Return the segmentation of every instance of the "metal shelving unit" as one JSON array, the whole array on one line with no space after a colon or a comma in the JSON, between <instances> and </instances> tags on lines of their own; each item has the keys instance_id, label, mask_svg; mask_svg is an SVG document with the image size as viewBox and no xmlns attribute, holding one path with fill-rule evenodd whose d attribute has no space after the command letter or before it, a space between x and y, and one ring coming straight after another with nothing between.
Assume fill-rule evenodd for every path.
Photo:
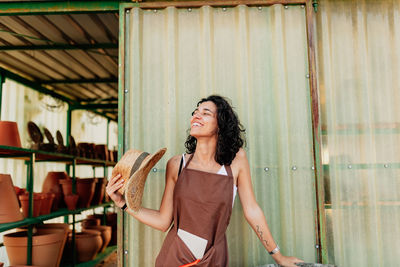
<instances>
[{"instance_id":1,"label":"metal shelving unit","mask_svg":"<svg viewBox=\"0 0 400 267\"><path fill-rule=\"evenodd\" d=\"M108 207L112 206L112 202L103 203L99 205L91 206L87 208L81 208L73 210L61 209L55 212L37 217L33 217L33 183L34 177L33 173L35 162L56 162L72 166L73 192L76 193L76 182L75 171L76 165L90 165L94 167L104 167L104 175L107 175L107 167L111 167L116 164L113 162L78 157L71 155L21 148L4 146L0 146L0 158L11 158L19 160L25 160L27 167L27 179L26 188L29 194L29 216L23 220L9 223L0 224L0 232L4 232L19 227L28 226L28 241L27 262L28 266L32 264L32 234L33 225L51 219L64 216L64 221L69 224L68 215L72 215L72 248L74 257L71 266L94 266L106 257L116 250L116 246L108 247L106 251L98 255L95 260L88 262L76 264L75 242L75 225L77 222L75 219L75 215L79 214L86 210L94 209L103 206L105 214Z\"/></svg>"}]
</instances>

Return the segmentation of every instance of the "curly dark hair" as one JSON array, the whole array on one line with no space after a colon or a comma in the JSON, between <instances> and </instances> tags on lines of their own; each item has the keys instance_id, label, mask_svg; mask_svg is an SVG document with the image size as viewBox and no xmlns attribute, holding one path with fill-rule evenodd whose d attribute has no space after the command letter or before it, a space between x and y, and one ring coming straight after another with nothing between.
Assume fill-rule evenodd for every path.
<instances>
[{"instance_id":1,"label":"curly dark hair","mask_svg":"<svg viewBox=\"0 0 400 267\"><path fill-rule=\"evenodd\" d=\"M245 144L245 130L240 122L236 113L233 109L228 99L218 95L212 95L202 99L197 104L197 108L202 102L212 101L217 107L217 118L219 130L218 135L217 146L215 156L215 160L221 165L230 165L241 147ZM188 153L194 153L196 149L197 139L189 134L185 143L186 151Z\"/></svg>"}]
</instances>

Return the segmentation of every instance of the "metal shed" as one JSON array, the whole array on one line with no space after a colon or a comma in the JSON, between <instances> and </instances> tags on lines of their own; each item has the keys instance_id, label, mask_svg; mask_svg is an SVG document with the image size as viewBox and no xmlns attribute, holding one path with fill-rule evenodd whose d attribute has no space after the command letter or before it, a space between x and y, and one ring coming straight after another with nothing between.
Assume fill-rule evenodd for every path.
<instances>
[{"instance_id":1,"label":"metal shed","mask_svg":"<svg viewBox=\"0 0 400 267\"><path fill-rule=\"evenodd\" d=\"M271 229L286 254L295 254L310 261L335 264L339 266L396 266L400 243L399 210L400 190L398 180L400 119L398 114L400 61L400 2L391 0L376 1L372 0L248 0L220 1L0 1L0 83L9 78L67 102L69 118L72 110L89 109L119 123L119 155L131 147L140 147L151 151L167 144L171 156L181 152L189 113L199 98L214 92L230 96L249 132L249 156L256 196L269 220ZM119 266L151 266L164 236L139 224L125 214L119 213ZM234 266L261 266L271 261L241 216L240 203L236 203L231 224L229 242ZM152 172L145 192L144 205L157 209L163 189L166 161L162 160Z\"/></svg>"}]
</instances>

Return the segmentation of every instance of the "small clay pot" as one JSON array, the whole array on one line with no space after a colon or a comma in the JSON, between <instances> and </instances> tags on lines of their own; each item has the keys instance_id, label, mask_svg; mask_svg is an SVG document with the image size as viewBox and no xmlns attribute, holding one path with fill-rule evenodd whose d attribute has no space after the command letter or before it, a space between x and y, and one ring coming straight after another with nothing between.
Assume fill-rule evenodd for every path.
<instances>
[{"instance_id":1,"label":"small clay pot","mask_svg":"<svg viewBox=\"0 0 400 267\"><path fill-rule=\"evenodd\" d=\"M82 228L87 228L91 226L100 226L101 222L102 221L98 218L88 218L84 219L81 223Z\"/></svg>"},{"instance_id":2,"label":"small clay pot","mask_svg":"<svg viewBox=\"0 0 400 267\"><path fill-rule=\"evenodd\" d=\"M33 193L33 212L32 216L35 217L39 216L40 213L43 196L42 195L37 193ZM25 218L28 218L29 216L29 193L27 193L19 195L19 199L21 204L22 211Z\"/></svg>"},{"instance_id":3,"label":"small clay pot","mask_svg":"<svg viewBox=\"0 0 400 267\"><path fill-rule=\"evenodd\" d=\"M81 142L80 144L79 142L77 146L78 154L80 157L89 158L91 157L90 145L89 143Z\"/></svg>"},{"instance_id":4,"label":"small clay pot","mask_svg":"<svg viewBox=\"0 0 400 267\"><path fill-rule=\"evenodd\" d=\"M76 208L79 197L80 196L76 195L70 194L72 195L68 195L64 196L64 200L67 206L67 209L70 210L75 210Z\"/></svg>"},{"instance_id":5,"label":"small clay pot","mask_svg":"<svg viewBox=\"0 0 400 267\"><path fill-rule=\"evenodd\" d=\"M0 223L6 223L18 221L25 219L19 209L19 204L16 193L15 189L12 182L11 176L7 174L0 174Z\"/></svg>"},{"instance_id":6,"label":"small clay pot","mask_svg":"<svg viewBox=\"0 0 400 267\"><path fill-rule=\"evenodd\" d=\"M59 181L63 179L69 179L69 177L66 172L48 172L42 186L42 193L53 193L56 195L55 196L51 210L53 211L57 211L60 207L65 207L63 200L63 194L62 187Z\"/></svg>"},{"instance_id":7,"label":"small clay pot","mask_svg":"<svg viewBox=\"0 0 400 267\"><path fill-rule=\"evenodd\" d=\"M16 122L8 121L0 121L0 145L7 146L17 147L21 147L21 143L18 128L18 126Z\"/></svg>"},{"instance_id":8,"label":"small clay pot","mask_svg":"<svg viewBox=\"0 0 400 267\"><path fill-rule=\"evenodd\" d=\"M105 191L105 187L107 182L107 179L105 178L96 178L95 190L91 203L91 205L98 205L102 203L103 201Z\"/></svg>"},{"instance_id":9,"label":"small clay pot","mask_svg":"<svg viewBox=\"0 0 400 267\"><path fill-rule=\"evenodd\" d=\"M39 266L51 267L56 266L58 258L65 236L63 232L59 231L55 231L51 232L50 231L46 232L39 232L33 235L32 240L32 264ZM22 231L4 235L4 245L5 245L10 263L10 265L27 265L27 244L28 242L27 231Z\"/></svg>"},{"instance_id":10,"label":"small clay pot","mask_svg":"<svg viewBox=\"0 0 400 267\"><path fill-rule=\"evenodd\" d=\"M41 206L40 210L39 215L45 215L50 213L51 211L52 206L55 196L55 194L53 193L40 193L42 196Z\"/></svg>"},{"instance_id":11,"label":"small clay pot","mask_svg":"<svg viewBox=\"0 0 400 267\"><path fill-rule=\"evenodd\" d=\"M78 262L84 262L92 260L96 257L97 253L101 250L103 240L102 242L101 234L99 231L93 230L85 230L79 233L76 233L75 237L76 243L77 258ZM72 240L72 236L70 233L69 239Z\"/></svg>"},{"instance_id":12,"label":"small clay pot","mask_svg":"<svg viewBox=\"0 0 400 267\"><path fill-rule=\"evenodd\" d=\"M59 182L60 186L61 184L63 194L64 196L69 195L73 194L72 193L72 179L60 179Z\"/></svg>"},{"instance_id":13,"label":"small clay pot","mask_svg":"<svg viewBox=\"0 0 400 267\"><path fill-rule=\"evenodd\" d=\"M98 144L100 145L95 145L95 158L102 160L108 161L109 159L108 149L107 145L103 144Z\"/></svg>"},{"instance_id":14,"label":"small clay pot","mask_svg":"<svg viewBox=\"0 0 400 267\"><path fill-rule=\"evenodd\" d=\"M83 179L77 178L76 181L76 191L79 196L78 204L78 208L85 208L89 207L94 194L96 180L92 178L87 178Z\"/></svg>"},{"instance_id":15,"label":"small clay pot","mask_svg":"<svg viewBox=\"0 0 400 267\"><path fill-rule=\"evenodd\" d=\"M100 252L103 252L106 248L111 240L112 230L111 226L98 225L96 226L88 226L84 228L84 230L88 230L86 229L93 230L91 229L96 230L101 232L102 242L103 240L102 248L101 246Z\"/></svg>"}]
</instances>

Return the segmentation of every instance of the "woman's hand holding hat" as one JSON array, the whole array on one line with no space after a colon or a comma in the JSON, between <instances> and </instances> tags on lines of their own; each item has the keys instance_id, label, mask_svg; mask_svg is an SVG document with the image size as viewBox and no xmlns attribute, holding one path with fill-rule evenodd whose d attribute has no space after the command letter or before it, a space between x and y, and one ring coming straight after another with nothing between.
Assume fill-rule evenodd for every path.
<instances>
[{"instance_id":1,"label":"woman's hand holding hat","mask_svg":"<svg viewBox=\"0 0 400 267\"><path fill-rule=\"evenodd\" d=\"M108 183L106 187L106 191L107 193L117 206L121 208L122 207L124 206L126 202L123 194L121 194L118 190L122 188L124 185L124 180L122 179L120 174L117 174L117 175L111 178Z\"/></svg>"}]
</instances>

